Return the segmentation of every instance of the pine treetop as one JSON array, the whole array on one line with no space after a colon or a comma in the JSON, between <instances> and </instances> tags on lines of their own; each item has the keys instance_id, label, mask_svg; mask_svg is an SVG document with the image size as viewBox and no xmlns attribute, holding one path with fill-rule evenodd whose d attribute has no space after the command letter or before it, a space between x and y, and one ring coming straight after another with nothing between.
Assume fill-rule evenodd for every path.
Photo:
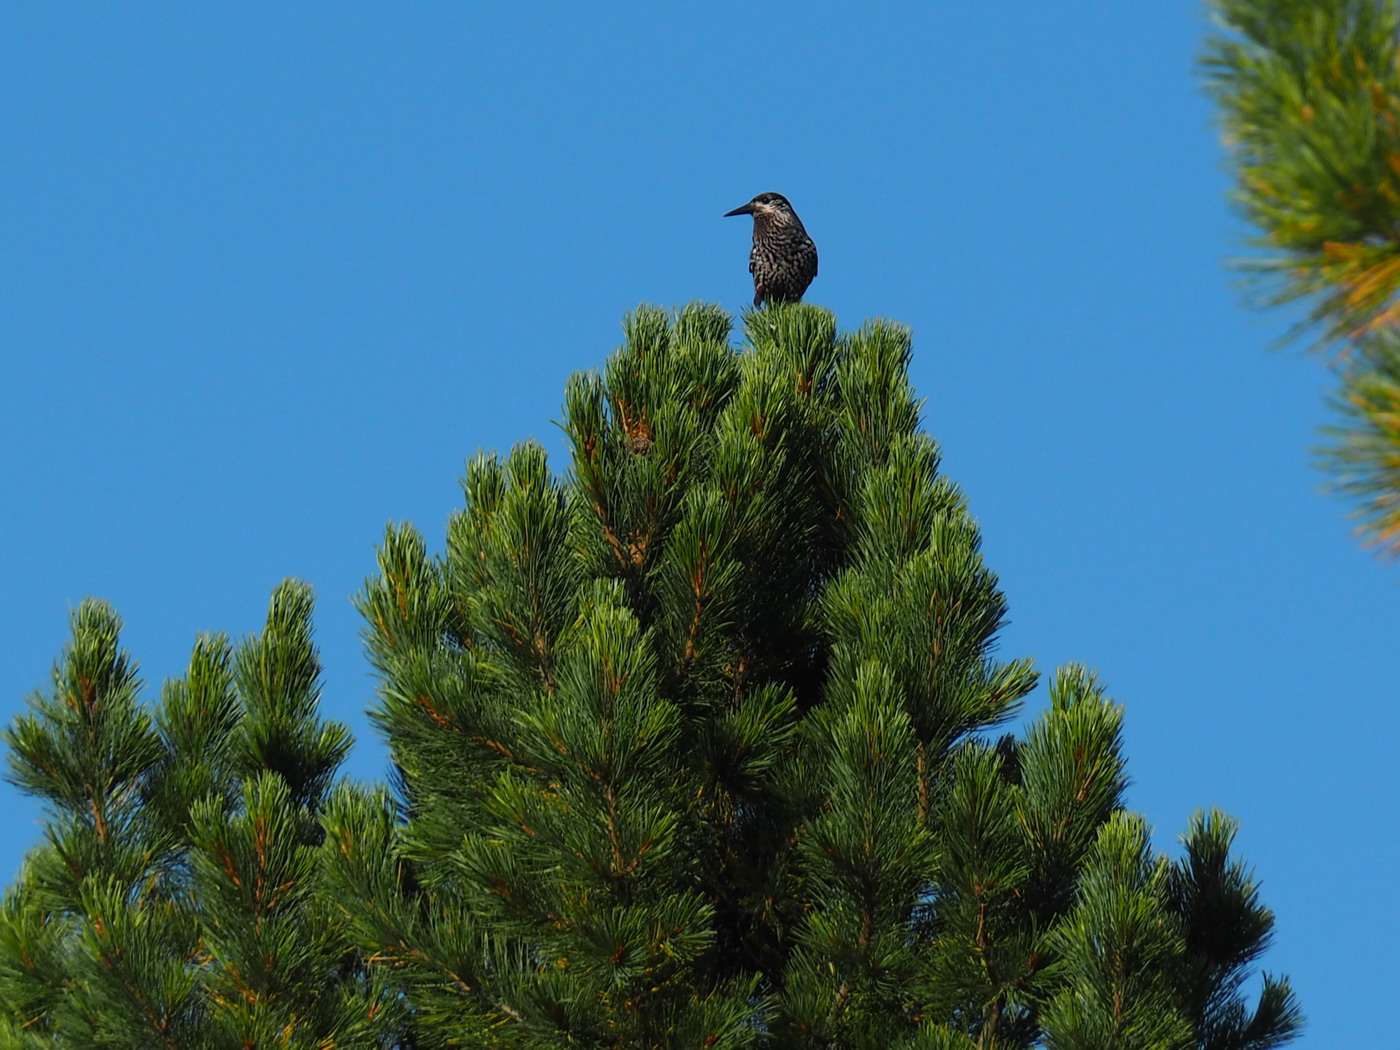
<instances>
[{"instance_id":1,"label":"pine treetop","mask_svg":"<svg viewBox=\"0 0 1400 1050\"><path fill-rule=\"evenodd\" d=\"M841 335L829 312L800 303L745 313L743 350L729 346L729 318L711 306L636 310L603 372L575 375L564 395L569 468L555 474L538 444L472 459L441 556L408 526L391 527L359 603L382 688L375 714L398 769L397 795L340 792L331 805L329 865L359 944L415 998L420 1036L485 1046L742 1047L765 1041L790 1047L1273 1046L1298 1026L1286 983L1251 1012L1237 989L1271 921L1235 868L1210 867L1209 886L1234 902L1234 955L1192 940L1206 897L1147 847L1143 826L1122 811L1121 712L1088 672L1071 666L1053 678L1050 707L1021 739L990 737L1037 682L1032 662L995 655L1007 603L981 555L978 530L958 489L938 474L938 455L908 381L910 333L884 321Z\"/></svg>"}]
</instances>

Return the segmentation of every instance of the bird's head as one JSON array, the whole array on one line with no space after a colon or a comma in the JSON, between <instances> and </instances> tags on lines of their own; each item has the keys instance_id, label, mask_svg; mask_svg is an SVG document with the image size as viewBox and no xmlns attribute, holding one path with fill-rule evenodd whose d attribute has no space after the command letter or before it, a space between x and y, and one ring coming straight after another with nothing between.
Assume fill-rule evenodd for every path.
<instances>
[{"instance_id":1,"label":"bird's head","mask_svg":"<svg viewBox=\"0 0 1400 1050\"><path fill-rule=\"evenodd\" d=\"M749 202L729 212L725 213L725 217L741 215L753 215L757 218L766 217L781 219L788 218L795 218L795 213L787 199L779 193L767 192L758 195Z\"/></svg>"}]
</instances>

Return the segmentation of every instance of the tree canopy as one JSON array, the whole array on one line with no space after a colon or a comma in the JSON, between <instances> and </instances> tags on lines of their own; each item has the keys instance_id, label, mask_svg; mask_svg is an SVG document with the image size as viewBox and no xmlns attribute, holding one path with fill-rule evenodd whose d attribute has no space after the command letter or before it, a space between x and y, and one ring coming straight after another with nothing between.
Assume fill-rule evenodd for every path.
<instances>
[{"instance_id":1,"label":"tree canopy","mask_svg":"<svg viewBox=\"0 0 1400 1050\"><path fill-rule=\"evenodd\" d=\"M796 303L746 313L743 348L731 346L731 318L712 306L636 310L606 368L570 379L562 424L572 458L556 473L538 443L471 460L441 554L408 525L391 526L358 602L379 687L372 711L394 764L388 785L330 784L349 737L318 717L308 591L290 582L275 593L265 633L238 645L201 639L187 675L145 706L109 608L84 604L53 684L8 731L12 779L48 804L51 821L0 913L0 1046L689 1048L1257 1050L1284 1044L1302 1023L1286 978L1251 979L1273 925L1252 873L1230 852L1236 824L1216 811L1192 817L1177 860L1154 851L1144 819L1124 808L1123 710L1087 668L1067 665L1049 677L1046 706L1017 733L1003 731L1039 680L1031 659L996 652L1007 606L962 493L945 477L908 380L909 332L884 321L841 334L828 311Z\"/></svg>"}]
</instances>

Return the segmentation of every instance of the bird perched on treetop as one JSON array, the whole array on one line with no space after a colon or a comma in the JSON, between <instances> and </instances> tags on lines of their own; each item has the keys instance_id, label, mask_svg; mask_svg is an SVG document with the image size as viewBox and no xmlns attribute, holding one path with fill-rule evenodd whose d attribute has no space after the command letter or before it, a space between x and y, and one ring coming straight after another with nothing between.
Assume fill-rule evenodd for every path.
<instances>
[{"instance_id":1,"label":"bird perched on treetop","mask_svg":"<svg viewBox=\"0 0 1400 1050\"><path fill-rule=\"evenodd\" d=\"M746 204L727 213L725 217L748 214L754 216L753 241L749 267L755 286L754 306L758 306L765 302L798 302L818 272L817 252L814 244L788 200L779 193L767 192L758 195Z\"/></svg>"}]
</instances>

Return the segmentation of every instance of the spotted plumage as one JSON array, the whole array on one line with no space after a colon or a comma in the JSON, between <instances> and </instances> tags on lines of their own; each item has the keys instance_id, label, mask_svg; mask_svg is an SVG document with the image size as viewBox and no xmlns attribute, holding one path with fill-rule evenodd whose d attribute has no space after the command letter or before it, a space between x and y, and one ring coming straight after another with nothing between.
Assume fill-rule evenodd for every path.
<instances>
[{"instance_id":1,"label":"spotted plumage","mask_svg":"<svg viewBox=\"0 0 1400 1050\"><path fill-rule=\"evenodd\" d=\"M754 280L754 305L758 306L765 302L799 302L818 271L817 250L788 200L780 194L769 192L760 194L744 205L729 212L725 216L752 215L754 222L749 268Z\"/></svg>"}]
</instances>

